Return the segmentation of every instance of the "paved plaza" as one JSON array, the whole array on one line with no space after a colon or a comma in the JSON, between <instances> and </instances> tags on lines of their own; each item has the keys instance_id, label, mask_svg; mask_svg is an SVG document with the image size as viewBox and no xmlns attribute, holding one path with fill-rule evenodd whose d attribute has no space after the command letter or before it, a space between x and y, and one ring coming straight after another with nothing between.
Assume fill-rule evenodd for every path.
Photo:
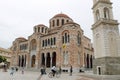
<instances>
[{"instance_id":1,"label":"paved plaza","mask_svg":"<svg viewBox=\"0 0 120 80\"><path fill-rule=\"evenodd\" d=\"M62 73L60 77L61 78L55 78L57 77L51 78L49 78L47 74L42 76L41 79L39 79L40 73L40 72L26 71L25 70L23 75L22 72L22 71L15 72L13 75L10 75L10 70L6 71L8 72L2 72L4 71L0 70L0 80L116 80L120 80L120 76L118 75L111 76L107 76L103 75L105 76L100 76L87 73L73 73L72 77L71 75L70 77L68 73Z\"/></svg>"}]
</instances>

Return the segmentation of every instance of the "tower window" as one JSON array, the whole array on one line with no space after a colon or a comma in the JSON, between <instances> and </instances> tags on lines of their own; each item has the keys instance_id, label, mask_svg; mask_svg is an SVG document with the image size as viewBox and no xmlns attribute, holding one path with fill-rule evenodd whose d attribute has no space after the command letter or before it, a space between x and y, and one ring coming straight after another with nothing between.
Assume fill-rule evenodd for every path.
<instances>
[{"instance_id":1,"label":"tower window","mask_svg":"<svg viewBox=\"0 0 120 80\"><path fill-rule=\"evenodd\" d=\"M104 8L104 17L105 19L109 19L109 12L108 8Z\"/></svg>"},{"instance_id":2,"label":"tower window","mask_svg":"<svg viewBox=\"0 0 120 80\"><path fill-rule=\"evenodd\" d=\"M96 13L96 19L99 20L100 18L99 10L97 10Z\"/></svg>"}]
</instances>

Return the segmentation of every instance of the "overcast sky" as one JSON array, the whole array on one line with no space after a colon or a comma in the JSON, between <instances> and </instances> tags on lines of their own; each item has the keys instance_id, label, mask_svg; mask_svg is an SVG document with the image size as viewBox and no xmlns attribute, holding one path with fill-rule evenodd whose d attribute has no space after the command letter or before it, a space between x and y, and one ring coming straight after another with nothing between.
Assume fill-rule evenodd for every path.
<instances>
[{"instance_id":1,"label":"overcast sky","mask_svg":"<svg viewBox=\"0 0 120 80\"><path fill-rule=\"evenodd\" d=\"M49 26L49 20L55 15L62 12L62 13L66 14L74 20L74 22L78 23L84 31L84 35L85 35L91 39L92 39L92 35L91 26L94 22L93 21L93 16L92 11L91 9L93 4L93 0L0 0L0 47L7 48L9 48L12 44L12 43L16 38L20 37L24 37L27 39L33 32L33 27L38 24L43 24L47 26ZM120 0L111 0L111 2L113 2L114 19L119 21L120 23Z\"/></svg>"}]
</instances>

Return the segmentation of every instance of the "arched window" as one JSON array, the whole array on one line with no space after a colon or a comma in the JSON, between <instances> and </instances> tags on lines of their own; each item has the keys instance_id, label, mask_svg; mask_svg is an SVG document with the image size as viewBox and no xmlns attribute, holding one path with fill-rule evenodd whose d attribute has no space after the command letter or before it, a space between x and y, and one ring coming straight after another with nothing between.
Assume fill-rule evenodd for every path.
<instances>
[{"instance_id":1,"label":"arched window","mask_svg":"<svg viewBox=\"0 0 120 80\"><path fill-rule=\"evenodd\" d=\"M67 36L67 33L65 33L65 43L67 43L67 38L68 40Z\"/></svg>"},{"instance_id":2,"label":"arched window","mask_svg":"<svg viewBox=\"0 0 120 80\"><path fill-rule=\"evenodd\" d=\"M68 33L67 37L68 35L68 44L70 41L70 37Z\"/></svg>"},{"instance_id":3,"label":"arched window","mask_svg":"<svg viewBox=\"0 0 120 80\"><path fill-rule=\"evenodd\" d=\"M62 42L64 45L64 36L62 36Z\"/></svg>"},{"instance_id":4,"label":"arched window","mask_svg":"<svg viewBox=\"0 0 120 80\"><path fill-rule=\"evenodd\" d=\"M56 43L56 38L54 36L54 46Z\"/></svg>"},{"instance_id":5,"label":"arched window","mask_svg":"<svg viewBox=\"0 0 120 80\"><path fill-rule=\"evenodd\" d=\"M48 39L48 45L50 45L50 39Z\"/></svg>"},{"instance_id":6,"label":"arched window","mask_svg":"<svg viewBox=\"0 0 120 80\"><path fill-rule=\"evenodd\" d=\"M55 21L53 19L53 24L52 24L54 28L55 24Z\"/></svg>"},{"instance_id":7,"label":"arched window","mask_svg":"<svg viewBox=\"0 0 120 80\"><path fill-rule=\"evenodd\" d=\"M44 27L42 27L42 34L44 31Z\"/></svg>"},{"instance_id":8,"label":"arched window","mask_svg":"<svg viewBox=\"0 0 120 80\"><path fill-rule=\"evenodd\" d=\"M42 47L44 47L44 39L42 42Z\"/></svg>"},{"instance_id":9,"label":"arched window","mask_svg":"<svg viewBox=\"0 0 120 80\"><path fill-rule=\"evenodd\" d=\"M70 37L68 32L66 30L64 33L63 31L62 38L62 42L63 44L71 42L70 41Z\"/></svg>"},{"instance_id":10,"label":"arched window","mask_svg":"<svg viewBox=\"0 0 120 80\"><path fill-rule=\"evenodd\" d=\"M45 33L47 33L47 28L45 28Z\"/></svg>"},{"instance_id":11,"label":"arched window","mask_svg":"<svg viewBox=\"0 0 120 80\"><path fill-rule=\"evenodd\" d=\"M47 38L45 41L45 46L47 46Z\"/></svg>"},{"instance_id":12,"label":"arched window","mask_svg":"<svg viewBox=\"0 0 120 80\"><path fill-rule=\"evenodd\" d=\"M38 32L40 32L40 27L38 27Z\"/></svg>"},{"instance_id":13,"label":"arched window","mask_svg":"<svg viewBox=\"0 0 120 80\"><path fill-rule=\"evenodd\" d=\"M62 25L64 25L64 19L62 19Z\"/></svg>"},{"instance_id":14,"label":"arched window","mask_svg":"<svg viewBox=\"0 0 120 80\"><path fill-rule=\"evenodd\" d=\"M79 46L81 43L81 39L80 32L78 32L77 38L77 42Z\"/></svg>"},{"instance_id":15,"label":"arched window","mask_svg":"<svg viewBox=\"0 0 120 80\"><path fill-rule=\"evenodd\" d=\"M51 37L51 45L53 45L53 39Z\"/></svg>"},{"instance_id":16,"label":"arched window","mask_svg":"<svg viewBox=\"0 0 120 80\"><path fill-rule=\"evenodd\" d=\"M57 26L59 26L59 19L57 19Z\"/></svg>"},{"instance_id":17,"label":"arched window","mask_svg":"<svg viewBox=\"0 0 120 80\"><path fill-rule=\"evenodd\" d=\"M109 9L108 8L104 8L104 17L105 19L109 19Z\"/></svg>"},{"instance_id":18,"label":"arched window","mask_svg":"<svg viewBox=\"0 0 120 80\"><path fill-rule=\"evenodd\" d=\"M99 10L97 10L96 13L96 20L99 20L100 18Z\"/></svg>"}]
</instances>

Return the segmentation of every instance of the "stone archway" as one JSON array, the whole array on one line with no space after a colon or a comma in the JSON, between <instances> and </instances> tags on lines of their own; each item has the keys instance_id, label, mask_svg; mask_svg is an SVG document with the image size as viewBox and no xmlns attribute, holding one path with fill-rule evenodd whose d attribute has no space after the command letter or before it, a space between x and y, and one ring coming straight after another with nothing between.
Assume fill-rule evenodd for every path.
<instances>
[{"instance_id":1,"label":"stone archway","mask_svg":"<svg viewBox=\"0 0 120 80\"><path fill-rule=\"evenodd\" d=\"M46 63L46 67L48 67L49 69L51 61L50 54L51 53L47 53L46 60L47 58Z\"/></svg>"},{"instance_id":2,"label":"stone archway","mask_svg":"<svg viewBox=\"0 0 120 80\"><path fill-rule=\"evenodd\" d=\"M24 67L24 56L22 54L22 60L21 67Z\"/></svg>"},{"instance_id":3,"label":"stone archway","mask_svg":"<svg viewBox=\"0 0 120 80\"><path fill-rule=\"evenodd\" d=\"M53 52L52 55L52 66L56 66L56 52Z\"/></svg>"},{"instance_id":4,"label":"stone archway","mask_svg":"<svg viewBox=\"0 0 120 80\"><path fill-rule=\"evenodd\" d=\"M93 68L93 56L91 54L90 61L90 66L91 64L90 68Z\"/></svg>"},{"instance_id":5,"label":"stone archway","mask_svg":"<svg viewBox=\"0 0 120 80\"><path fill-rule=\"evenodd\" d=\"M89 63L90 65L89 60L89 54L87 54L87 61L86 59L87 63L87 68L89 68Z\"/></svg>"},{"instance_id":6,"label":"stone archway","mask_svg":"<svg viewBox=\"0 0 120 80\"><path fill-rule=\"evenodd\" d=\"M34 54L31 59L31 67L35 67L36 56Z\"/></svg>"}]
</instances>

